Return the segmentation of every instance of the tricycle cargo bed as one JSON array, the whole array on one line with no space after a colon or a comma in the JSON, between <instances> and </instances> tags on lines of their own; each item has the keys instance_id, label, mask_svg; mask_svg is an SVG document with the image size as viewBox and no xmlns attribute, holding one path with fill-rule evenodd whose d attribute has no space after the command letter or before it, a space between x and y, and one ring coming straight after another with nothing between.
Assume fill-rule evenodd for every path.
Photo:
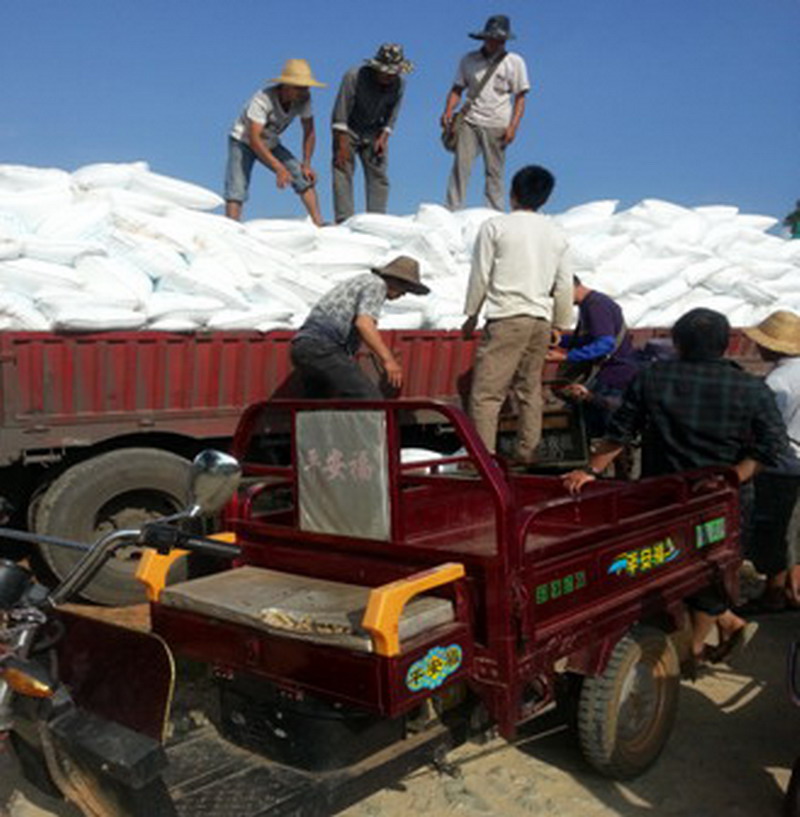
<instances>
[{"instance_id":1,"label":"tricycle cargo bed","mask_svg":"<svg viewBox=\"0 0 800 817\"><path fill-rule=\"evenodd\" d=\"M233 443L239 456L248 453L263 429L287 422L292 441L289 463L280 466L246 463L247 488L229 514L244 564L225 578L214 577L169 588L153 606L153 625L180 654L258 676L280 685L391 717L410 711L429 691L467 680L506 735L551 699L556 671L595 674L604 670L612 646L637 622L657 621L669 632L685 625L684 599L711 585L732 593L738 566L738 489L734 474L714 469L629 483L601 481L576 498L568 495L559 478L505 471L487 452L460 411L444 404L404 400L372 403L277 401L250 408ZM454 456L404 464L399 451L403 417L424 410L453 427L464 448ZM220 589L247 584L257 579L247 592Z\"/></svg>"}]
</instances>

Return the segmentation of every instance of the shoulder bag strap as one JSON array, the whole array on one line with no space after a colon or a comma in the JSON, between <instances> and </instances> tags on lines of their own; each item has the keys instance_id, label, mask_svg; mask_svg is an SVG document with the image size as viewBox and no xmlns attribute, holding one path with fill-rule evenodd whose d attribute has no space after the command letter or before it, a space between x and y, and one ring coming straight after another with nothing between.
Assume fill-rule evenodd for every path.
<instances>
[{"instance_id":1,"label":"shoulder bag strap","mask_svg":"<svg viewBox=\"0 0 800 817\"><path fill-rule=\"evenodd\" d=\"M490 65L479 83L473 96L467 95L464 105L460 108L460 113L465 114L468 112L474 102L480 95L483 90L508 52L503 52L499 59L494 60Z\"/></svg>"}]
</instances>

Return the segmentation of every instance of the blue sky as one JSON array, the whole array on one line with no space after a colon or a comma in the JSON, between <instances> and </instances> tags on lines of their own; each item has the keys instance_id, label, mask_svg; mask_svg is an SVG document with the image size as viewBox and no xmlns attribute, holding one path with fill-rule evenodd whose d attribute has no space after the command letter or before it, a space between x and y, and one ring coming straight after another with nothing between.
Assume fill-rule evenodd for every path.
<instances>
[{"instance_id":1,"label":"blue sky","mask_svg":"<svg viewBox=\"0 0 800 817\"><path fill-rule=\"evenodd\" d=\"M544 163L559 179L550 207L555 212L593 199L616 198L624 207L651 196L687 205L735 204L745 211L783 217L800 197L800 0L512 0L502 3L484 0L323 1L285 2L242 0L234 4L212 0L2 0L0 66L0 162L74 169L89 162L147 160L153 170L221 190L227 131L246 99L290 57L305 57L328 87L313 93L318 140L316 160L324 216L330 217L330 111L343 71L371 55L382 41L399 41L416 65L390 151L391 213L412 213L421 201L442 201L451 160L438 143L438 119L460 55L476 45L466 33L481 29L489 13L509 13L518 38L510 45L526 58L533 85L520 134L508 153L507 174L526 163ZM246 217L294 216L303 212L293 193L276 191L272 175L258 168ZM476 167L468 204L481 204L481 171ZM299 126L293 125L284 138L290 148L299 150ZM361 201L361 175L357 176L358 205Z\"/></svg>"}]
</instances>

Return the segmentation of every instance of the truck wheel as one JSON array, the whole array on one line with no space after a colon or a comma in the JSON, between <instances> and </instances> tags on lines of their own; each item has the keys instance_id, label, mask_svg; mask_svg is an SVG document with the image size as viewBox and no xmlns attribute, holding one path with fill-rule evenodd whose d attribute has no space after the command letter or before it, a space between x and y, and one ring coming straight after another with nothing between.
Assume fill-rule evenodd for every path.
<instances>
[{"instance_id":1,"label":"truck wheel","mask_svg":"<svg viewBox=\"0 0 800 817\"><path fill-rule=\"evenodd\" d=\"M190 463L177 455L156 449L130 448L106 453L73 466L56 479L40 500L35 519L35 531L91 544L116 529L138 528L147 521L176 512L186 506ZM145 601L144 589L133 579L141 549L134 547L120 549L81 594L90 601L108 605L126 605ZM80 552L56 546L40 545L43 558L58 578L63 579L81 557ZM171 577L174 581L182 579L180 561Z\"/></svg>"},{"instance_id":2,"label":"truck wheel","mask_svg":"<svg viewBox=\"0 0 800 817\"><path fill-rule=\"evenodd\" d=\"M618 642L602 675L584 678L578 704L578 735L582 751L588 762L603 775L618 779L629 779L641 774L656 760L667 741L676 715L679 689L679 660L672 641L657 628L637 627Z\"/></svg>"}]
</instances>

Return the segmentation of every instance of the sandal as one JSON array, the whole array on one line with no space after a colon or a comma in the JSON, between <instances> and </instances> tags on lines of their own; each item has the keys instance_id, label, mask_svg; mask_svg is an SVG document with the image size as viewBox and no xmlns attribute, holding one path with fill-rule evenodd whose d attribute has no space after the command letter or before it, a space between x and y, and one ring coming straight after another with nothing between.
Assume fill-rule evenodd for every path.
<instances>
[{"instance_id":1,"label":"sandal","mask_svg":"<svg viewBox=\"0 0 800 817\"><path fill-rule=\"evenodd\" d=\"M759 629L759 623L750 621L746 623L744 626L738 629L729 637L716 646L709 648L708 653L708 660L712 663L716 664L728 661L744 650L749 644Z\"/></svg>"}]
</instances>

